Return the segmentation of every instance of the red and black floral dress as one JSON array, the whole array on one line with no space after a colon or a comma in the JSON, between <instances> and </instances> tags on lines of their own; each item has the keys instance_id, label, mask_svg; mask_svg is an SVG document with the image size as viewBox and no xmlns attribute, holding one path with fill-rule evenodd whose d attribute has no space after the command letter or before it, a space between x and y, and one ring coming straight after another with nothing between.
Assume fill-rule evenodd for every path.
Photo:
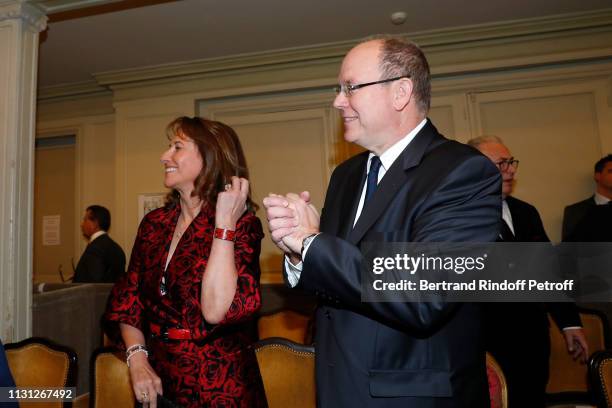
<instances>
[{"instance_id":1,"label":"red and black floral dress","mask_svg":"<svg viewBox=\"0 0 612 408\"><path fill-rule=\"evenodd\" d=\"M200 305L201 282L211 249L214 229L214 211L204 208L183 234L167 267L164 271L171 241L180 213L180 205L155 210L146 215L139 227L129 264L128 273L113 287L104 317L106 331L112 339L121 342L117 323L124 323L140 329L146 335L151 365L162 380L164 396L184 407L266 407L266 400L252 345L255 335L252 317L261 305L259 285L259 255L263 234L260 220L249 212L238 221L236 229L235 258L238 275L237 291L225 319L218 324L210 325L203 318ZM170 340L160 335L168 329L189 329L192 340Z\"/></svg>"}]
</instances>

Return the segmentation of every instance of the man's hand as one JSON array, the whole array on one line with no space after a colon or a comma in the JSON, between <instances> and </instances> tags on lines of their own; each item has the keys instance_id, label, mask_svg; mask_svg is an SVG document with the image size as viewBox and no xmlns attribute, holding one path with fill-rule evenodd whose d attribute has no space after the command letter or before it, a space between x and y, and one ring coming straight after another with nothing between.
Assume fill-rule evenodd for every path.
<instances>
[{"instance_id":1,"label":"man's hand","mask_svg":"<svg viewBox=\"0 0 612 408\"><path fill-rule=\"evenodd\" d=\"M289 193L285 196L281 196L276 194L271 194L264 199L263 203L266 209L266 214L272 239L281 250L291 257L292 262L301 260L301 251L303 239L308 236L319 232L319 215L316 209L310 202L310 195L306 190L298 195L294 193Z\"/></svg>"},{"instance_id":2,"label":"man's hand","mask_svg":"<svg viewBox=\"0 0 612 408\"><path fill-rule=\"evenodd\" d=\"M583 363L586 363L589 355L588 345L582 328L575 328L570 329L565 329L562 331L564 336L568 351L569 354L571 354L574 360L578 360Z\"/></svg>"},{"instance_id":3,"label":"man's hand","mask_svg":"<svg viewBox=\"0 0 612 408\"><path fill-rule=\"evenodd\" d=\"M283 243L294 252L301 255L301 251L304 239L309 236L319 232L320 215L314 206L310 202L310 196L309 192L305 191L298 195L294 193L289 193L285 196L289 202L289 208L293 208L297 224L294 228L292 233L283 237Z\"/></svg>"},{"instance_id":4,"label":"man's hand","mask_svg":"<svg viewBox=\"0 0 612 408\"><path fill-rule=\"evenodd\" d=\"M292 250L282 242L284 237L292 233L297 224L297 220L294 209L289 207L289 202L284 196L271 193L263 200L263 204L266 209L266 215L272 240L285 254L290 255L292 254Z\"/></svg>"}]
</instances>

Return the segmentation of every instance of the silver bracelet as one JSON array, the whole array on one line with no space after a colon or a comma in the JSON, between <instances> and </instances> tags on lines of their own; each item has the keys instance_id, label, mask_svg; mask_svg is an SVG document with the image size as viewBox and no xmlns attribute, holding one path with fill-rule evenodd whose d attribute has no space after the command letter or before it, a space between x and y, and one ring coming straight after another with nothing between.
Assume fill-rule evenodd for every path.
<instances>
[{"instance_id":1,"label":"silver bracelet","mask_svg":"<svg viewBox=\"0 0 612 408\"><path fill-rule=\"evenodd\" d=\"M131 357L137 353L142 352L148 357L148 352L145 346L141 344L137 344L130 346L126 351L126 363L129 368L130 366L130 361Z\"/></svg>"},{"instance_id":2,"label":"silver bracelet","mask_svg":"<svg viewBox=\"0 0 612 408\"><path fill-rule=\"evenodd\" d=\"M130 354L133 351L138 348L145 347L143 344L137 343L136 343L126 349L126 355Z\"/></svg>"}]
</instances>

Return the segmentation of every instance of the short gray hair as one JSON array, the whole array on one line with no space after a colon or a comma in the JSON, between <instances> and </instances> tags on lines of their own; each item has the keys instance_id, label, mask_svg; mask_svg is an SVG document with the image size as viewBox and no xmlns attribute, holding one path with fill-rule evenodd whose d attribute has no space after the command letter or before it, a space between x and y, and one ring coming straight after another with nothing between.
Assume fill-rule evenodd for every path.
<instances>
[{"instance_id":1,"label":"short gray hair","mask_svg":"<svg viewBox=\"0 0 612 408\"><path fill-rule=\"evenodd\" d=\"M475 148L478 149L480 145L487 143L495 143L504 144L503 140L499 137L494 135L485 135L470 139L466 144Z\"/></svg>"}]
</instances>

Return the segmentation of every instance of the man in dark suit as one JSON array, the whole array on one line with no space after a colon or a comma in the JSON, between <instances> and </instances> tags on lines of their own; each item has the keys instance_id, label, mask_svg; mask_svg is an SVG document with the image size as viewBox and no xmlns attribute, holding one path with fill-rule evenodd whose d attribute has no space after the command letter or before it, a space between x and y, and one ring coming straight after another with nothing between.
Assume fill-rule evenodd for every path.
<instances>
[{"instance_id":1,"label":"man in dark suit","mask_svg":"<svg viewBox=\"0 0 612 408\"><path fill-rule=\"evenodd\" d=\"M594 195L582 201L578 202L566 207L564 211L562 237L562 241L585 242L608 242L612 240L612 154L608 154L595 163L594 172L594 178L596 185L596 190Z\"/></svg>"},{"instance_id":2,"label":"man in dark suit","mask_svg":"<svg viewBox=\"0 0 612 408\"><path fill-rule=\"evenodd\" d=\"M430 101L430 77L428 64L422 51L412 43L396 37L365 41L352 49L344 59L339 76L338 94L334 102L343 119L345 139L369 150L340 164L332 174L320 220L306 192L281 196L272 194L264 200L272 238L286 254L285 276L290 285L317 294L319 301L315 330L317 399L319 407L346 407L483 408L489 406L481 323L481 309L478 304L433 302L362 302L361 269L364 242L477 242L494 241L498 233L501 206L499 173L489 160L469 147L444 138L426 117Z\"/></svg>"},{"instance_id":3,"label":"man in dark suit","mask_svg":"<svg viewBox=\"0 0 612 408\"><path fill-rule=\"evenodd\" d=\"M487 349L498 361L507 379L510 408L543 408L545 404L545 396L548 379L550 348L548 311L563 333L570 353L585 362L589 352L575 304L571 303L492 303L486 306L486 329ZM514 184L514 178L519 162L511 154L500 138L493 136L484 136L470 140L468 144L478 149L492 161L499 169L503 179L502 192L502 226L501 241L516 242L549 242L537 209L532 205L511 196Z\"/></svg>"},{"instance_id":4,"label":"man in dark suit","mask_svg":"<svg viewBox=\"0 0 612 408\"><path fill-rule=\"evenodd\" d=\"M77 265L74 276L73 282L78 283L114 283L125 271L126 258L122 248L114 241L109 236L107 232L110 227L111 220L109 211L104 207L97 205L92 205L87 208L81 224L81 228L84 236L89 242Z\"/></svg>"}]
</instances>

